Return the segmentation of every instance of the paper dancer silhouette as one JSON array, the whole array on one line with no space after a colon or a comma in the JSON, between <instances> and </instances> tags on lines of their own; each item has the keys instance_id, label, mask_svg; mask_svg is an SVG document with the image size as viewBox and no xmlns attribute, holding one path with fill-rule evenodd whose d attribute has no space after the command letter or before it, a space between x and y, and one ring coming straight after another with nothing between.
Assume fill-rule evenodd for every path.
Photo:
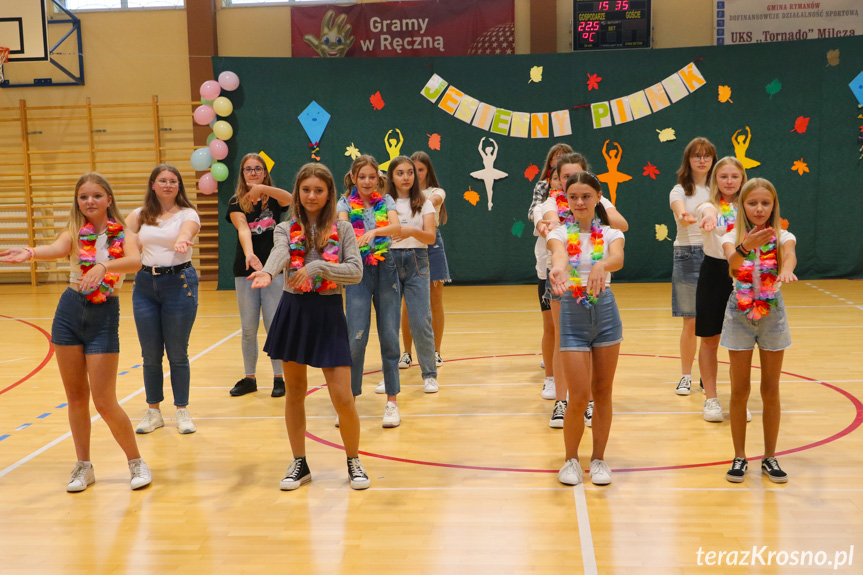
<instances>
[{"instance_id":1,"label":"paper dancer silhouette","mask_svg":"<svg viewBox=\"0 0 863 575\"><path fill-rule=\"evenodd\" d=\"M385 137L385 146L389 156L389 160L380 164L379 167L380 171L387 172L390 161L394 159L400 155L400 150L404 142L402 134L398 128L394 129L398 134L398 139L394 138L389 138L393 131L392 129L388 131Z\"/></svg>"},{"instance_id":2,"label":"paper dancer silhouette","mask_svg":"<svg viewBox=\"0 0 863 575\"><path fill-rule=\"evenodd\" d=\"M760 162L746 157L746 152L751 141L751 129L747 126L745 127L746 135L740 133L744 130L737 130L732 137L732 143L734 147L735 155L742 164L745 170L756 167L760 165Z\"/></svg>"},{"instance_id":3,"label":"paper dancer silhouette","mask_svg":"<svg viewBox=\"0 0 863 575\"><path fill-rule=\"evenodd\" d=\"M478 150L482 158L484 169L472 172L470 175L475 178L483 181L485 185L488 199L488 210L492 210L493 187L494 181L508 176L508 174L493 167L496 159L498 148L497 144L492 138L488 138L490 144L483 150L483 141L487 139L483 136L478 146Z\"/></svg>"},{"instance_id":4,"label":"paper dancer silhouette","mask_svg":"<svg viewBox=\"0 0 863 575\"><path fill-rule=\"evenodd\" d=\"M616 205L616 192L618 184L626 181L631 180L631 176L618 171L618 166L622 158L622 149L620 145L615 142L611 151L606 151L610 140L606 140L603 146L602 152L605 159L608 172L596 176L600 181L607 184L610 192L610 201Z\"/></svg>"}]
</instances>

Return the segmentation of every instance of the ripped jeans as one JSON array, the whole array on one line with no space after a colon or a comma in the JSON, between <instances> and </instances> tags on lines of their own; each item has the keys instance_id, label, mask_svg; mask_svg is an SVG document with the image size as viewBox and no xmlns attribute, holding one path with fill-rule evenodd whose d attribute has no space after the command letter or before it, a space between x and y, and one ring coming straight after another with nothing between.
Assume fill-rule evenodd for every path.
<instances>
[{"instance_id":1,"label":"ripped jeans","mask_svg":"<svg viewBox=\"0 0 863 575\"><path fill-rule=\"evenodd\" d=\"M387 395L398 395L400 388L398 363L400 352L399 340L401 295L399 288L398 276L392 254L387 252L385 260L375 265L364 265L361 283L346 286L346 316L352 362L351 373L351 386L354 397L361 395L365 353L369 338L369 331L371 323L371 306L375 306L377 331L380 344L382 369Z\"/></svg>"}]
</instances>

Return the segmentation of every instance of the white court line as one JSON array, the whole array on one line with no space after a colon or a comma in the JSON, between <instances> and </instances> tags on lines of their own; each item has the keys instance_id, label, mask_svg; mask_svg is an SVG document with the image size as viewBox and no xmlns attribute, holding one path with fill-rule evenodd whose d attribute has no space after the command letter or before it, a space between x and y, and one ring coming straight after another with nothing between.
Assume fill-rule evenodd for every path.
<instances>
[{"instance_id":1,"label":"white court line","mask_svg":"<svg viewBox=\"0 0 863 575\"><path fill-rule=\"evenodd\" d=\"M473 487L451 486L446 486L442 487L375 487L373 492L384 491L479 491L483 492L504 491L561 491L568 490L570 487ZM344 487L327 488L324 490L344 492Z\"/></svg>"},{"instance_id":2,"label":"white court line","mask_svg":"<svg viewBox=\"0 0 863 575\"><path fill-rule=\"evenodd\" d=\"M742 487L712 488L706 487L702 488L696 487L652 487L648 486L642 487L616 487L612 490L608 490L609 495L620 491L628 491L637 492L644 491L679 492L683 491L724 492L736 492L741 491L771 493L780 494L780 493L808 492L863 492L863 488L834 488L812 487L811 488L789 485L784 487L776 489L766 489L762 487L746 488ZM753 479L758 479L761 474L751 474Z\"/></svg>"},{"instance_id":3,"label":"white court line","mask_svg":"<svg viewBox=\"0 0 863 575\"><path fill-rule=\"evenodd\" d=\"M19 358L0 361L0 364L18 361L20 361L28 358L27 357L23 357Z\"/></svg>"},{"instance_id":4,"label":"white court line","mask_svg":"<svg viewBox=\"0 0 863 575\"><path fill-rule=\"evenodd\" d=\"M69 437L71 437L71 431L64 434L28 455L4 469L0 471L0 478L28 462ZM232 338L240 334L242 330L238 330L209 347L193 357L189 359L190 364ZM118 402L122 405L140 394L145 390L143 386ZM91 418L91 422L95 422L102 418L99 414ZM167 378L171 372L164 373L163 379Z\"/></svg>"},{"instance_id":5,"label":"white court line","mask_svg":"<svg viewBox=\"0 0 863 575\"><path fill-rule=\"evenodd\" d=\"M578 528L581 546L583 566L583 573L586 575L598 575L596 560L584 488L584 484L582 483L573 487L573 491L577 516Z\"/></svg>"}]
</instances>

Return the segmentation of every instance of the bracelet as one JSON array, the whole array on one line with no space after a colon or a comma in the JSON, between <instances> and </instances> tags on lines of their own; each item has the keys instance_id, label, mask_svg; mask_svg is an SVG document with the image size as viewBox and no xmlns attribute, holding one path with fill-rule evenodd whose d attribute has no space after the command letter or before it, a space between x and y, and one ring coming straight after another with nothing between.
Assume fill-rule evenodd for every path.
<instances>
[{"instance_id":1,"label":"bracelet","mask_svg":"<svg viewBox=\"0 0 863 575\"><path fill-rule=\"evenodd\" d=\"M34 259L35 259L35 252L33 248L27 247L22 248L29 254L29 258L25 261L30 261Z\"/></svg>"},{"instance_id":2,"label":"bracelet","mask_svg":"<svg viewBox=\"0 0 863 575\"><path fill-rule=\"evenodd\" d=\"M737 246L736 247L736 252L740 255L745 258L751 253L751 250L747 250L743 247L743 243L742 243Z\"/></svg>"},{"instance_id":3,"label":"bracelet","mask_svg":"<svg viewBox=\"0 0 863 575\"><path fill-rule=\"evenodd\" d=\"M106 265L102 262L96 262L97 265L102 265L105 270L106 275L108 273L108 269Z\"/></svg>"}]
</instances>

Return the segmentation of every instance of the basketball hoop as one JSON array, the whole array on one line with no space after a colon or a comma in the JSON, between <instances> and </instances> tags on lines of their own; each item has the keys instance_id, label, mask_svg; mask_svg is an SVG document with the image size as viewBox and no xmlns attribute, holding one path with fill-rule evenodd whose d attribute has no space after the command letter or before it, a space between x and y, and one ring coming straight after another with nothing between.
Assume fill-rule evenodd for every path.
<instances>
[{"instance_id":1,"label":"basketball hoop","mask_svg":"<svg viewBox=\"0 0 863 575\"><path fill-rule=\"evenodd\" d=\"M3 67L8 61L9 56L10 52L10 48L4 47L0 47L0 83L4 82L5 78L4 74Z\"/></svg>"}]
</instances>

